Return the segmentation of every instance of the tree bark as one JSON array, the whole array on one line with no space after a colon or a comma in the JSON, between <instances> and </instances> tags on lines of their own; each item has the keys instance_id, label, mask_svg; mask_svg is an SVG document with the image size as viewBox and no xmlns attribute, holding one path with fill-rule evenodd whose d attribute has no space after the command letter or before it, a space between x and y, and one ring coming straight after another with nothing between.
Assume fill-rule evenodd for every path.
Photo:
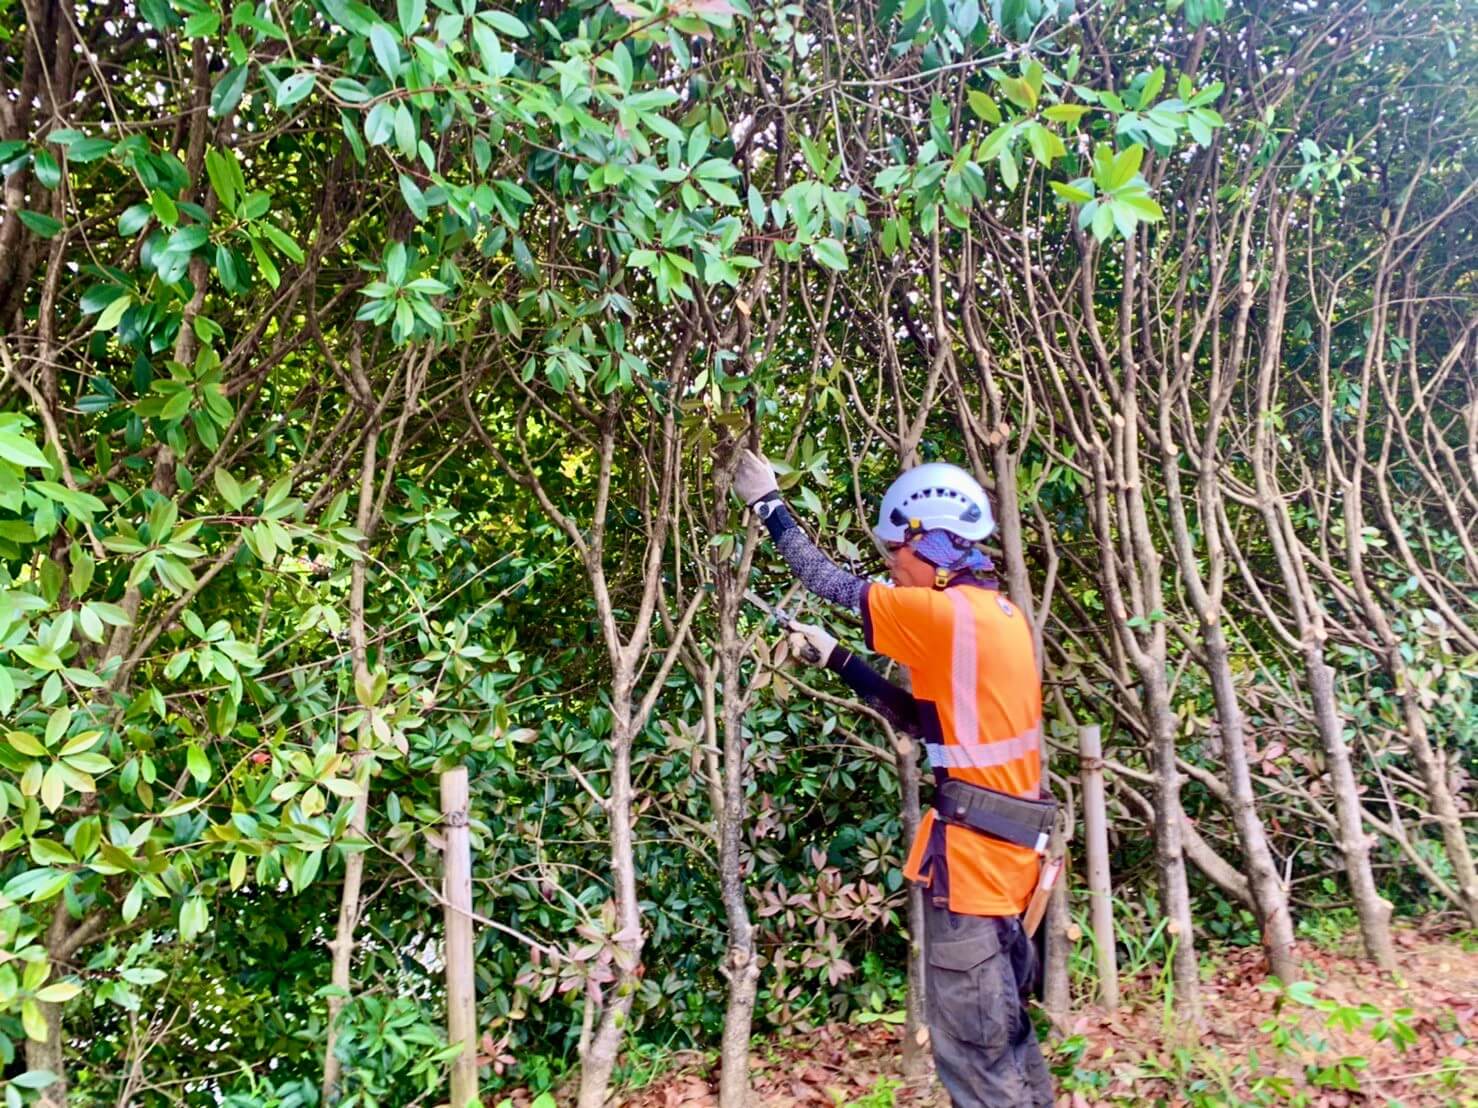
<instances>
[{"instance_id":1,"label":"tree bark","mask_svg":"<svg viewBox=\"0 0 1478 1108\"><path fill-rule=\"evenodd\" d=\"M68 1080L63 1037L62 1004L40 1002L40 1008L46 1025L46 1038L39 1042L27 1037L25 1043L25 1057L28 1070L43 1070L51 1072L57 1080L38 1094L37 1108L66 1108L68 1101ZM67 942L72 929L70 917L64 902L58 901L53 910L45 941L49 961L55 967L65 961L68 955Z\"/></svg>"},{"instance_id":2,"label":"tree bark","mask_svg":"<svg viewBox=\"0 0 1478 1108\"><path fill-rule=\"evenodd\" d=\"M1378 892L1370 863L1370 839L1363 825L1363 809L1336 699L1333 672L1323 659L1322 649L1316 642L1308 641L1305 648L1305 664L1316 723L1324 750L1326 765L1335 799L1340 832L1339 847L1360 923L1363 945L1367 955L1386 972L1396 972L1397 963L1390 925L1393 905Z\"/></svg>"},{"instance_id":3,"label":"tree bark","mask_svg":"<svg viewBox=\"0 0 1478 1108\"><path fill-rule=\"evenodd\" d=\"M610 850L619 931L612 940L620 952L617 978L601 1012L587 1052L582 1061L577 1108L603 1108L611 1078L633 1006L638 980L635 972L644 945L637 896L632 828L631 748L634 736L628 707L631 695L629 674L618 674L612 688L614 724L612 731L613 756L610 791L606 804L609 822Z\"/></svg>"},{"instance_id":4,"label":"tree bark","mask_svg":"<svg viewBox=\"0 0 1478 1108\"><path fill-rule=\"evenodd\" d=\"M720 831L720 885L728 933L724 972L729 985L721 1049L721 1071L719 1101L721 1108L746 1108L750 1100L749 1054L754 1008L760 971L746 893L742 851L746 815L744 715L748 697L743 685L740 665L744 644L738 633L737 616L743 587L728 564L718 570L719 666L723 692L723 807L718 815Z\"/></svg>"},{"instance_id":5,"label":"tree bark","mask_svg":"<svg viewBox=\"0 0 1478 1108\"><path fill-rule=\"evenodd\" d=\"M337 1051L339 1032L337 1022L352 985L352 968L365 858L363 851L357 850L345 854L344 876L335 935L328 945L332 955L331 985L342 993L328 997L325 1049L322 1085L324 1106L332 1106L337 1100L342 1067ZM351 649L354 684L368 688L372 682L367 660L368 638L365 620L365 558L353 562L351 573L349 634ZM356 528L367 537L373 524L378 436L376 425L367 426L362 450ZM354 798L348 830L351 836L362 841L366 836L370 775L364 771L364 754L372 733L367 719L358 727L357 748L354 754L355 778L362 791Z\"/></svg>"},{"instance_id":6,"label":"tree bark","mask_svg":"<svg viewBox=\"0 0 1478 1108\"><path fill-rule=\"evenodd\" d=\"M1175 762L1175 720L1164 679L1160 676L1147 682L1148 713L1154 720L1154 748L1156 783L1156 814L1155 835L1157 868L1163 904L1162 912L1169 921L1168 930L1174 941L1172 973L1176 1005L1193 1025L1199 1025L1202 1018L1199 972L1185 864L1182 830L1185 817L1180 798L1181 777Z\"/></svg>"},{"instance_id":7,"label":"tree bark","mask_svg":"<svg viewBox=\"0 0 1478 1108\"><path fill-rule=\"evenodd\" d=\"M1057 1028L1066 1031L1071 1008L1071 987L1069 965L1072 944L1067 932L1071 921L1068 888L1070 876L1066 837L1063 828L1064 821L1060 818L1054 829L1048 857L1063 857L1063 867L1051 892L1047 912L1042 925L1046 928L1043 991L1043 1007Z\"/></svg>"},{"instance_id":8,"label":"tree bark","mask_svg":"<svg viewBox=\"0 0 1478 1108\"><path fill-rule=\"evenodd\" d=\"M926 1078L930 1071L930 1052L920 1033L925 1027L926 980L924 946L925 910L923 888L914 882L907 882L908 952L907 956L903 1062L903 1074L906 1081L917 1082ZM907 736L895 736L894 748L901 795L901 820L902 842L912 845L922 818L917 747Z\"/></svg>"},{"instance_id":9,"label":"tree bark","mask_svg":"<svg viewBox=\"0 0 1478 1108\"><path fill-rule=\"evenodd\" d=\"M1344 732L1344 720L1338 706L1333 674L1324 659L1325 615L1322 602L1308 578L1283 492L1277 486L1278 450L1269 420L1255 420L1252 460L1257 505L1299 634L1312 708L1334 796L1339 827L1339 849L1359 920L1366 955L1389 973L1397 968L1390 928L1392 905L1379 895L1371 868L1368 837L1364 829L1364 812ZM1286 313L1288 276L1287 220L1269 222L1273 240L1272 289L1257 382L1258 411L1272 410L1275 378L1279 368Z\"/></svg>"},{"instance_id":10,"label":"tree bark","mask_svg":"<svg viewBox=\"0 0 1478 1108\"><path fill-rule=\"evenodd\" d=\"M1441 831L1446 852L1453 869L1453 877L1469 926L1478 927L1478 877L1459 811L1448 782L1445 761L1431 743L1425 715L1407 676L1398 650L1393 650L1388 661L1401 701L1406 731L1413 755L1427 790L1432 812Z\"/></svg>"},{"instance_id":11,"label":"tree bark","mask_svg":"<svg viewBox=\"0 0 1478 1108\"><path fill-rule=\"evenodd\" d=\"M1227 646L1220 619L1203 625L1208 666L1221 726L1223 755L1233 818L1248 869L1248 879L1262 927L1262 940L1272 973L1287 983L1299 977L1292 918L1288 906L1287 892L1276 869L1261 818L1258 814L1247 756L1243 716L1233 682Z\"/></svg>"}]
</instances>

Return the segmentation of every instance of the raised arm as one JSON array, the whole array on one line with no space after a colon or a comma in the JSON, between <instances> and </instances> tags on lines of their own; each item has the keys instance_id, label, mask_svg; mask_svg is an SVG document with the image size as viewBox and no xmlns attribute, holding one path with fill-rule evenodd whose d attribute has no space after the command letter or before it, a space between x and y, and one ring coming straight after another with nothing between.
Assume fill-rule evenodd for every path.
<instances>
[{"instance_id":1,"label":"raised arm","mask_svg":"<svg viewBox=\"0 0 1478 1108\"><path fill-rule=\"evenodd\" d=\"M868 584L866 580L839 567L815 545L795 521L780 495L773 471L765 460L745 450L736 472L734 486L736 493L747 502L764 523L779 553L804 586L819 597L855 611L862 611L862 598Z\"/></svg>"}]
</instances>

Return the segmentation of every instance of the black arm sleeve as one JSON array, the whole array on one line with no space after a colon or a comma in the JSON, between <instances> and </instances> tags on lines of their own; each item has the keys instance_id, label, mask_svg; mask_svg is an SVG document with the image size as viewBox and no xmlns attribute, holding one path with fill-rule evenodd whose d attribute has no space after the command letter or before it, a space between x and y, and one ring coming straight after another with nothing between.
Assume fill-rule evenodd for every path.
<instances>
[{"instance_id":1,"label":"black arm sleeve","mask_svg":"<svg viewBox=\"0 0 1478 1108\"><path fill-rule=\"evenodd\" d=\"M859 658L837 645L826 662L827 667L837 674L872 707L883 715L897 729L919 738L920 721L917 700L912 694L893 684Z\"/></svg>"},{"instance_id":2,"label":"black arm sleeve","mask_svg":"<svg viewBox=\"0 0 1478 1108\"><path fill-rule=\"evenodd\" d=\"M787 507L776 493L765 499L771 503L764 522L780 554L805 587L817 596L855 611L862 611L862 597L868 582L838 567L814 544L790 514Z\"/></svg>"}]
</instances>

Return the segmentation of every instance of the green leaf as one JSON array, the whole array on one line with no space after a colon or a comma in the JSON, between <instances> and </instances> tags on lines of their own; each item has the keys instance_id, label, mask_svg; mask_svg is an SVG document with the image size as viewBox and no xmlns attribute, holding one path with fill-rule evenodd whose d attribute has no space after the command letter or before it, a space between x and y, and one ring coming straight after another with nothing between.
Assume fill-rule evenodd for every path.
<instances>
[{"instance_id":1,"label":"green leaf","mask_svg":"<svg viewBox=\"0 0 1478 1108\"><path fill-rule=\"evenodd\" d=\"M229 69L215 85L210 100L210 115L215 118L222 118L234 112L241 100L245 90L249 67L245 65L236 65Z\"/></svg>"},{"instance_id":2,"label":"green leaf","mask_svg":"<svg viewBox=\"0 0 1478 1108\"><path fill-rule=\"evenodd\" d=\"M733 207L739 207L742 203L737 193L732 188L718 181L704 179L699 182L703 190L718 204Z\"/></svg>"},{"instance_id":3,"label":"green leaf","mask_svg":"<svg viewBox=\"0 0 1478 1108\"><path fill-rule=\"evenodd\" d=\"M22 1024L26 1035L29 1039L39 1042L46 1042L48 1038L48 1026L39 1006L32 998L26 998L22 1003Z\"/></svg>"},{"instance_id":4,"label":"green leaf","mask_svg":"<svg viewBox=\"0 0 1478 1108\"><path fill-rule=\"evenodd\" d=\"M144 890L143 881L136 881L125 898L121 913L124 922L131 922L137 917L142 905Z\"/></svg>"},{"instance_id":5,"label":"green leaf","mask_svg":"<svg viewBox=\"0 0 1478 1108\"><path fill-rule=\"evenodd\" d=\"M209 38L217 34L219 30L221 19L220 13L215 11L204 11L191 16L185 21L184 30L185 36L189 38Z\"/></svg>"},{"instance_id":6,"label":"green leaf","mask_svg":"<svg viewBox=\"0 0 1478 1108\"><path fill-rule=\"evenodd\" d=\"M394 135L397 146L403 155L410 158L416 153L417 131L415 120L406 104L402 103L396 106L393 119Z\"/></svg>"},{"instance_id":7,"label":"green leaf","mask_svg":"<svg viewBox=\"0 0 1478 1108\"><path fill-rule=\"evenodd\" d=\"M694 168L694 176L701 179L730 179L740 176L740 170L729 160L725 158L711 158Z\"/></svg>"},{"instance_id":8,"label":"green leaf","mask_svg":"<svg viewBox=\"0 0 1478 1108\"><path fill-rule=\"evenodd\" d=\"M397 12L399 25L405 36L409 37L419 30L424 22L426 10L425 0L397 0Z\"/></svg>"},{"instance_id":9,"label":"green leaf","mask_svg":"<svg viewBox=\"0 0 1478 1108\"><path fill-rule=\"evenodd\" d=\"M30 1070L17 1076L8 1079L10 1083L20 1088L31 1090L41 1090L57 1082L57 1076L49 1070ZM20 1104L19 1099L15 1103Z\"/></svg>"},{"instance_id":10,"label":"green leaf","mask_svg":"<svg viewBox=\"0 0 1478 1108\"><path fill-rule=\"evenodd\" d=\"M244 492L241 486L224 466L217 466L212 472L212 476L217 489L229 506L234 510L240 508L244 501Z\"/></svg>"},{"instance_id":11,"label":"green leaf","mask_svg":"<svg viewBox=\"0 0 1478 1108\"><path fill-rule=\"evenodd\" d=\"M84 773L92 775L106 773L112 769L112 763L101 754L85 753L71 756L64 759L67 765Z\"/></svg>"},{"instance_id":12,"label":"green leaf","mask_svg":"<svg viewBox=\"0 0 1478 1108\"><path fill-rule=\"evenodd\" d=\"M1036 161L1050 168L1055 158L1066 155L1066 149L1060 137L1039 123L1031 122L1024 129L1025 136Z\"/></svg>"},{"instance_id":13,"label":"green leaf","mask_svg":"<svg viewBox=\"0 0 1478 1108\"><path fill-rule=\"evenodd\" d=\"M1019 182L1019 170L1013 153L1010 149L1001 151L997 160L1002 179L1008 190L1014 192Z\"/></svg>"},{"instance_id":14,"label":"green leaf","mask_svg":"<svg viewBox=\"0 0 1478 1108\"><path fill-rule=\"evenodd\" d=\"M59 753L64 757L82 753L94 746L102 735L102 730L93 729L81 732L67 741L62 747Z\"/></svg>"},{"instance_id":15,"label":"green leaf","mask_svg":"<svg viewBox=\"0 0 1478 1108\"><path fill-rule=\"evenodd\" d=\"M198 783L205 784L211 779L211 767L208 759L203 751L197 745L191 744L187 748L187 768L189 773Z\"/></svg>"},{"instance_id":16,"label":"green leaf","mask_svg":"<svg viewBox=\"0 0 1478 1108\"><path fill-rule=\"evenodd\" d=\"M192 896L185 901L180 910L179 917L180 938L188 943L204 932L209 923L210 913L205 900L199 896Z\"/></svg>"},{"instance_id":17,"label":"green leaf","mask_svg":"<svg viewBox=\"0 0 1478 1108\"><path fill-rule=\"evenodd\" d=\"M333 95L346 102L356 104L368 102L372 97L369 90L358 80L351 78L340 78L333 81L330 85L330 91Z\"/></svg>"},{"instance_id":18,"label":"green leaf","mask_svg":"<svg viewBox=\"0 0 1478 1108\"><path fill-rule=\"evenodd\" d=\"M1056 194L1073 203L1086 203L1093 199L1093 194L1069 184L1052 180L1049 184Z\"/></svg>"},{"instance_id":19,"label":"green leaf","mask_svg":"<svg viewBox=\"0 0 1478 1108\"><path fill-rule=\"evenodd\" d=\"M1131 193L1115 197L1115 204L1124 206L1134 213L1140 220L1148 222L1155 222L1163 219L1164 214L1160 205L1148 195Z\"/></svg>"},{"instance_id":20,"label":"green leaf","mask_svg":"<svg viewBox=\"0 0 1478 1108\"><path fill-rule=\"evenodd\" d=\"M40 792L41 799L49 811L54 812L61 804L64 797L67 778L60 763L54 763L44 772Z\"/></svg>"},{"instance_id":21,"label":"green leaf","mask_svg":"<svg viewBox=\"0 0 1478 1108\"><path fill-rule=\"evenodd\" d=\"M1141 90L1138 105L1141 110L1147 109L1155 100L1164 85L1166 73L1163 65L1156 68L1149 76Z\"/></svg>"},{"instance_id":22,"label":"green leaf","mask_svg":"<svg viewBox=\"0 0 1478 1108\"><path fill-rule=\"evenodd\" d=\"M227 162L228 157L234 159L234 153L224 154L215 149L209 149L205 156L205 165L213 190L224 207L229 211L234 211L236 204L236 190L232 166Z\"/></svg>"},{"instance_id":23,"label":"green leaf","mask_svg":"<svg viewBox=\"0 0 1478 1108\"><path fill-rule=\"evenodd\" d=\"M393 83L398 77L401 70L400 49L395 37L388 27L382 23L377 23L371 28L370 37L373 53L381 69Z\"/></svg>"},{"instance_id":24,"label":"green leaf","mask_svg":"<svg viewBox=\"0 0 1478 1108\"><path fill-rule=\"evenodd\" d=\"M37 149L33 155L33 172L38 182L48 190L55 189L61 181L61 173L59 165L54 156L48 151L44 149Z\"/></svg>"},{"instance_id":25,"label":"green leaf","mask_svg":"<svg viewBox=\"0 0 1478 1108\"><path fill-rule=\"evenodd\" d=\"M44 838L31 839L30 846L30 855L37 864L45 866L60 865L66 866L75 865L77 860L65 847L58 843Z\"/></svg>"},{"instance_id":26,"label":"green leaf","mask_svg":"<svg viewBox=\"0 0 1478 1108\"><path fill-rule=\"evenodd\" d=\"M43 238L50 239L62 230L63 226L62 222L49 215L29 210L22 209L17 213L20 220L29 230Z\"/></svg>"},{"instance_id":27,"label":"green leaf","mask_svg":"<svg viewBox=\"0 0 1478 1108\"><path fill-rule=\"evenodd\" d=\"M291 75L278 86L276 98L276 106L284 109L294 105L306 98L313 90L315 82L315 74L311 71L304 71Z\"/></svg>"},{"instance_id":28,"label":"green leaf","mask_svg":"<svg viewBox=\"0 0 1478 1108\"><path fill-rule=\"evenodd\" d=\"M1034 110L1038 99L1036 90L1024 79L1012 77L1006 77L998 82L1002 90L1009 99L1018 106L1028 111Z\"/></svg>"},{"instance_id":29,"label":"green leaf","mask_svg":"<svg viewBox=\"0 0 1478 1108\"><path fill-rule=\"evenodd\" d=\"M477 18L486 21L496 30L512 37L520 38L527 37L529 33L527 26L519 19L509 13L496 10L478 12Z\"/></svg>"},{"instance_id":30,"label":"green leaf","mask_svg":"<svg viewBox=\"0 0 1478 1108\"><path fill-rule=\"evenodd\" d=\"M186 255L193 253L208 241L208 229L198 224L192 224L181 228L172 234L166 244L166 251Z\"/></svg>"},{"instance_id":31,"label":"green leaf","mask_svg":"<svg viewBox=\"0 0 1478 1108\"><path fill-rule=\"evenodd\" d=\"M22 754L33 757L44 757L47 753L46 748L32 735L26 732L10 731L7 735L7 740L10 746Z\"/></svg>"},{"instance_id":32,"label":"green leaf","mask_svg":"<svg viewBox=\"0 0 1478 1108\"><path fill-rule=\"evenodd\" d=\"M167 227L174 227L178 221L178 208L173 198L161 189L155 189L151 194L150 201L153 212L162 224Z\"/></svg>"},{"instance_id":33,"label":"green leaf","mask_svg":"<svg viewBox=\"0 0 1478 1108\"><path fill-rule=\"evenodd\" d=\"M1000 109L993 98L983 91L973 89L968 92L968 102L973 112L981 119L992 124L999 124L1003 121Z\"/></svg>"},{"instance_id":34,"label":"green leaf","mask_svg":"<svg viewBox=\"0 0 1478 1108\"><path fill-rule=\"evenodd\" d=\"M834 270L846 270L849 264L845 249L837 239L828 237L811 244L811 254L820 263Z\"/></svg>"},{"instance_id":35,"label":"green leaf","mask_svg":"<svg viewBox=\"0 0 1478 1108\"><path fill-rule=\"evenodd\" d=\"M153 967L147 967L134 966L120 969L119 976L130 983L142 987L148 987L166 979L167 975L164 971Z\"/></svg>"},{"instance_id":36,"label":"green leaf","mask_svg":"<svg viewBox=\"0 0 1478 1108\"><path fill-rule=\"evenodd\" d=\"M1064 122L1070 124L1075 124L1088 112L1092 110L1091 105L1073 104L1055 104L1045 109L1042 114L1044 118L1057 122Z\"/></svg>"},{"instance_id":37,"label":"green leaf","mask_svg":"<svg viewBox=\"0 0 1478 1108\"><path fill-rule=\"evenodd\" d=\"M1127 184L1139 171L1146 150L1142 145L1135 143L1114 156L1105 179L1097 182L1102 189L1111 192Z\"/></svg>"},{"instance_id":38,"label":"green leaf","mask_svg":"<svg viewBox=\"0 0 1478 1108\"><path fill-rule=\"evenodd\" d=\"M115 145L113 140L101 137L85 137L73 142L68 148L67 155L69 162L84 164L92 162L104 157L111 153Z\"/></svg>"},{"instance_id":39,"label":"green leaf","mask_svg":"<svg viewBox=\"0 0 1478 1108\"><path fill-rule=\"evenodd\" d=\"M418 220L423 221L429 216L428 207L423 193L417 184L404 174L399 174L399 180L400 190L408 208L415 215Z\"/></svg>"},{"instance_id":40,"label":"green leaf","mask_svg":"<svg viewBox=\"0 0 1478 1108\"><path fill-rule=\"evenodd\" d=\"M31 439L14 431L0 429L0 457L21 467L50 469L50 464Z\"/></svg>"},{"instance_id":41,"label":"green leaf","mask_svg":"<svg viewBox=\"0 0 1478 1108\"><path fill-rule=\"evenodd\" d=\"M128 626L131 622L125 609L116 604L100 601L89 601L88 606L106 623L113 626Z\"/></svg>"},{"instance_id":42,"label":"green leaf","mask_svg":"<svg viewBox=\"0 0 1478 1108\"><path fill-rule=\"evenodd\" d=\"M110 330L117 326L127 309L132 305L133 297L131 293L123 293L114 300L101 312L92 329L94 332Z\"/></svg>"},{"instance_id":43,"label":"green leaf","mask_svg":"<svg viewBox=\"0 0 1478 1108\"><path fill-rule=\"evenodd\" d=\"M118 233L123 236L132 236L142 230L151 219L153 212L149 204L140 203L132 205L123 211L120 215L118 223Z\"/></svg>"}]
</instances>

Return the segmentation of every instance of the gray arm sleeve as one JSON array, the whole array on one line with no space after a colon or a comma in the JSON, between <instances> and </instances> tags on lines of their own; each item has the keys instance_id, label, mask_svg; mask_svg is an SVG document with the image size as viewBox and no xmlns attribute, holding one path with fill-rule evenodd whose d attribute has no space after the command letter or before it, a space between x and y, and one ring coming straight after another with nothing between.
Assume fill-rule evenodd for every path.
<instances>
[{"instance_id":1,"label":"gray arm sleeve","mask_svg":"<svg viewBox=\"0 0 1478 1108\"><path fill-rule=\"evenodd\" d=\"M831 561L809 538L790 514L786 506L777 497L764 521L780 554L797 577L810 592L826 600L858 612L862 611L862 598L868 581L844 570Z\"/></svg>"}]
</instances>

